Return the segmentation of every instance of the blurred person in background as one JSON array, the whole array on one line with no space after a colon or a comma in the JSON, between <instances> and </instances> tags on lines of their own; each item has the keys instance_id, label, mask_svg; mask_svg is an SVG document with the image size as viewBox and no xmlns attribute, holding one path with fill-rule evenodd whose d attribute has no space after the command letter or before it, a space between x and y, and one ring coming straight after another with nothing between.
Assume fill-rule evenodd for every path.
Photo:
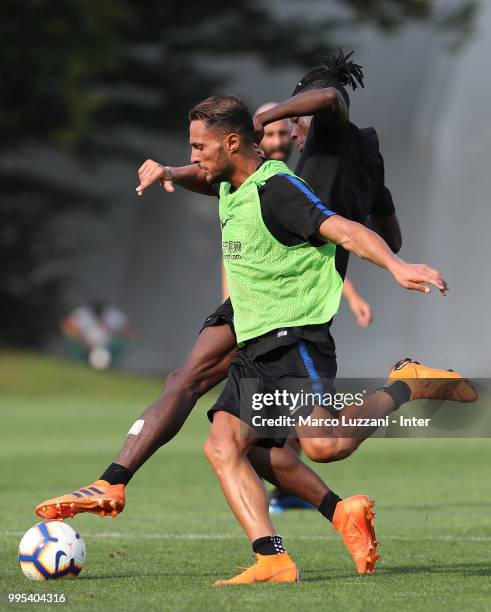
<instances>
[{"instance_id":1,"label":"blurred person in background","mask_svg":"<svg viewBox=\"0 0 491 612\"><path fill-rule=\"evenodd\" d=\"M116 364L128 347L131 333L131 326L127 317L121 310L98 299L74 308L61 322L60 327L66 343L72 356L87 363L95 369L104 370Z\"/></svg>"}]
</instances>

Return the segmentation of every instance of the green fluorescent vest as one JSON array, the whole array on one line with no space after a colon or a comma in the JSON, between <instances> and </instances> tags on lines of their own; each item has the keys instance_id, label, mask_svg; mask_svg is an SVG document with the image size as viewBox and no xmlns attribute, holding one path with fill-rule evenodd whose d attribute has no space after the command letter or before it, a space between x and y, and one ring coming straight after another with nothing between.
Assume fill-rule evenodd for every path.
<instances>
[{"instance_id":1,"label":"green fluorescent vest","mask_svg":"<svg viewBox=\"0 0 491 612\"><path fill-rule=\"evenodd\" d=\"M259 336L274 329L324 323L330 320L338 309L342 291L343 282L335 267L335 244L326 243L320 247L314 247L307 242L296 246L285 246L275 239L265 225L262 217L258 189L271 177L279 173L293 175L289 168L282 162L272 160L264 163L235 191L230 193L231 184L223 181L220 185L219 214L222 230L222 251L230 294L234 309L234 321L238 344Z\"/></svg>"}]
</instances>

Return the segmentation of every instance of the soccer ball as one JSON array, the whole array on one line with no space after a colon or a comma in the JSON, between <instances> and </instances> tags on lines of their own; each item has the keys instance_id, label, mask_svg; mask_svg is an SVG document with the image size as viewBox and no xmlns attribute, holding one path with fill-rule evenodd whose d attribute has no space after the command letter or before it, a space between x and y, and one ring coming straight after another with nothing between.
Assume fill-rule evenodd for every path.
<instances>
[{"instance_id":1,"label":"soccer ball","mask_svg":"<svg viewBox=\"0 0 491 612\"><path fill-rule=\"evenodd\" d=\"M39 522L27 531L20 542L18 559L22 571L26 577L32 580L48 580L67 577L76 577L82 569L85 561L85 544L80 534L72 529L67 523L55 520Z\"/></svg>"}]
</instances>

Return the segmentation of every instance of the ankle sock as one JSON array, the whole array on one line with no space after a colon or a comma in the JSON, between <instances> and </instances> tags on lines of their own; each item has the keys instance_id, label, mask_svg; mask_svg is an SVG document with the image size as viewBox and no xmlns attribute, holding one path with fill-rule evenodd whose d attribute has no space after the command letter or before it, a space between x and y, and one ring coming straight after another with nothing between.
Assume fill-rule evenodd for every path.
<instances>
[{"instance_id":1,"label":"ankle sock","mask_svg":"<svg viewBox=\"0 0 491 612\"><path fill-rule=\"evenodd\" d=\"M404 382L400 380L397 380L393 382L384 386L378 388L376 391L381 391L387 393L393 400L395 404L393 411L397 410L403 404L409 401L411 394L411 390L409 386Z\"/></svg>"},{"instance_id":2,"label":"ankle sock","mask_svg":"<svg viewBox=\"0 0 491 612\"><path fill-rule=\"evenodd\" d=\"M116 463L112 463L105 471L100 478L100 480L104 480L113 485L120 484L127 485L133 476L133 472L123 466Z\"/></svg>"},{"instance_id":3,"label":"ankle sock","mask_svg":"<svg viewBox=\"0 0 491 612\"><path fill-rule=\"evenodd\" d=\"M333 518L335 510L337 503L342 500L332 491L329 491L325 496L319 506L318 509L319 512L332 523Z\"/></svg>"},{"instance_id":4,"label":"ankle sock","mask_svg":"<svg viewBox=\"0 0 491 612\"><path fill-rule=\"evenodd\" d=\"M276 535L272 535L257 539L253 542L252 547L254 552L258 553L262 555L272 555L281 554L286 552L283 546L283 541L281 536Z\"/></svg>"}]
</instances>

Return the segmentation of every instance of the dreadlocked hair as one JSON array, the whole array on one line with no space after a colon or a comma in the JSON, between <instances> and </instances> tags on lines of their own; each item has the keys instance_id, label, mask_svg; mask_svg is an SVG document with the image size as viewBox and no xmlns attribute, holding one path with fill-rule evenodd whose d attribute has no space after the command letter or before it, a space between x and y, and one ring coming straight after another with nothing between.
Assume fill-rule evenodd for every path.
<instances>
[{"instance_id":1,"label":"dreadlocked hair","mask_svg":"<svg viewBox=\"0 0 491 612\"><path fill-rule=\"evenodd\" d=\"M296 86L292 95L312 89L334 86L338 88L349 106L349 97L345 87L350 86L354 91L359 84L363 88L364 73L361 66L349 59L353 54L353 50L345 56L341 48L330 56L320 56L319 58L321 65L307 73Z\"/></svg>"}]
</instances>

